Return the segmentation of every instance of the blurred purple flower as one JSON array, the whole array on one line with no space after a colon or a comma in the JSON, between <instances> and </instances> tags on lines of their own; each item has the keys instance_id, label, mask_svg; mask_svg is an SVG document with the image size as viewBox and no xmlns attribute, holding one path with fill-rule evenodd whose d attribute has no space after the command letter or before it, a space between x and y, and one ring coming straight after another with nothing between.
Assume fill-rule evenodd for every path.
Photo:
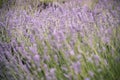
<instances>
[{"instance_id":1,"label":"blurred purple flower","mask_svg":"<svg viewBox=\"0 0 120 80\"><path fill-rule=\"evenodd\" d=\"M95 62L96 66L98 66L100 61L100 57L97 55L93 55L93 58Z\"/></svg>"},{"instance_id":2,"label":"blurred purple flower","mask_svg":"<svg viewBox=\"0 0 120 80\"><path fill-rule=\"evenodd\" d=\"M51 78L55 80L56 78L55 72L56 70L57 69L54 68L50 69L50 76L53 77Z\"/></svg>"},{"instance_id":3,"label":"blurred purple flower","mask_svg":"<svg viewBox=\"0 0 120 80\"><path fill-rule=\"evenodd\" d=\"M88 78L83 79L86 80L90 80L90 78L86 77Z\"/></svg>"},{"instance_id":4,"label":"blurred purple flower","mask_svg":"<svg viewBox=\"0 0 120 80\"><path fill-rule=\"evenodd\" d=\"M75 62L74 62L72 66L75 73L75 74L79 74L81 71L81 65L79 61Z\"/></svg>"},{"instance_id":5,"label":"blurred purple flower","mask_svg":"<svg viewBox=\"0 0 120 80\"><path fill-rule=\"evenodd\" d=\"M30 46L29 49L33 54L38 54L37 45L35 44L32 45L34 46Z\"/></svg>"},{"instance_id":6,"label":"blurred purple flower","mask_svg":"<svg viewBox=\"0 0 120 80\"><path fill-rule=\"evenodd\" d=\"M94 72L90 71L88 73L92 78L94 76Z\"/></svg>"}]
</instances>

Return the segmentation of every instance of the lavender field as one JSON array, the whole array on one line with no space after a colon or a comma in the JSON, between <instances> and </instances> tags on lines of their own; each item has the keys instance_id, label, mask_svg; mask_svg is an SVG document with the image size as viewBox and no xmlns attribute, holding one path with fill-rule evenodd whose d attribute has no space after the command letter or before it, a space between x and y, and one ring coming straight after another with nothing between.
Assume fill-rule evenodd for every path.
<instances>
[{"instance_id":1,"label":"lavender field","mask_svg":"<svg viewBox=\"0 0 120 80\"><path fill-rule=\"evenodd\" d=\"M0 9L0 80L120 80L120 0L0 0L5 1L2 5Z\"/></svg>"}]
</instances>

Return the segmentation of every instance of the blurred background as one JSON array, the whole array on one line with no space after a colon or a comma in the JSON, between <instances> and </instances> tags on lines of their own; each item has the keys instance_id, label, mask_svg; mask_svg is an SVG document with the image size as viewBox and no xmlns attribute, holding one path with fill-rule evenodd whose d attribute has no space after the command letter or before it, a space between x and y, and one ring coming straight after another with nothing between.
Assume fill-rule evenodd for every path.
<instances>
[{"instance_id":1,"label":"blurred background","mask_svg":"<svg viewBox=\"0 0 120 80\"><path fill-rule=\"evenodd\" d=\"M120 23L120 0L0 0L0 80L120 80Z\"/></svg>"}]
</instances>

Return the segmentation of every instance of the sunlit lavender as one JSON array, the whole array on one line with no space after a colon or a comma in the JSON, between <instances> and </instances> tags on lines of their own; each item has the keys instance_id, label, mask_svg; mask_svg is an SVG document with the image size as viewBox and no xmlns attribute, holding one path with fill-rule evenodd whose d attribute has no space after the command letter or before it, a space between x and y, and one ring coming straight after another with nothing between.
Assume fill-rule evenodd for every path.
<instances>
[{"instance_id":1,"label":"sunlit lavender","mask_svg":"<svg viewBox=\"0 0 120 80\"><path fill-rule=\"evenodd\" d=\"M19 0L6 0L0 9L0 80L120 80L120 23L120 0L60 0Z\"/></svg>"}]
</instances>

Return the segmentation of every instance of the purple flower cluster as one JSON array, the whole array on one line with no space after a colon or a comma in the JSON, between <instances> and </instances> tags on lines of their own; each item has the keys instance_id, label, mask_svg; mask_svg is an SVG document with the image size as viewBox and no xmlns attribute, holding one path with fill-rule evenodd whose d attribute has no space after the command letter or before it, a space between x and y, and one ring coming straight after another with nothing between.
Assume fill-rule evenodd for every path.
<instances>
[{"instance_id":1,"label":"purple flower cluster","mask_svg":"<svg viewBox=\"0 0 120 80\"><path fill-rule=\"evenodd\" d=\"M5 27L6 32L6 36L10 37L8 42L3 42L1 38L0 41L0 79L3 80L53 80L65 79L73 80L71 79L84 80L92 80L92 79L96 74L93 72L104 67L109 66L108 62L106 59L106 54L110 54L112 50L107 51L108 47L103 46L106 45L111 45L113 40L113 36L115 32L116 28L119 28L120 18L120 6L114 1L105 0L101 0L96 4L94 9L92 10L87 7L82 6L80 1L76 0L74 1L70 1L63 4L54 4L58 6L58 7L51 6L51 7L45 9L40 12L38 9L34 10L32 10L32 6L28 5L27 7L23 7L23 8L19 6L9 8L9 11L1 9L0 10L0 37L4 35L3 32L3 27L1 27L1 25ZM91 65L93 65L96 68L91 68ZM109 5L105 5L108 3L105 1L109 1ZM103 54L105 54L105 58L104 59ZM5 14L1 13L2 10ZM112 6L114 6L114 9L112 9Z\"/></svg>"}]
</instances>

